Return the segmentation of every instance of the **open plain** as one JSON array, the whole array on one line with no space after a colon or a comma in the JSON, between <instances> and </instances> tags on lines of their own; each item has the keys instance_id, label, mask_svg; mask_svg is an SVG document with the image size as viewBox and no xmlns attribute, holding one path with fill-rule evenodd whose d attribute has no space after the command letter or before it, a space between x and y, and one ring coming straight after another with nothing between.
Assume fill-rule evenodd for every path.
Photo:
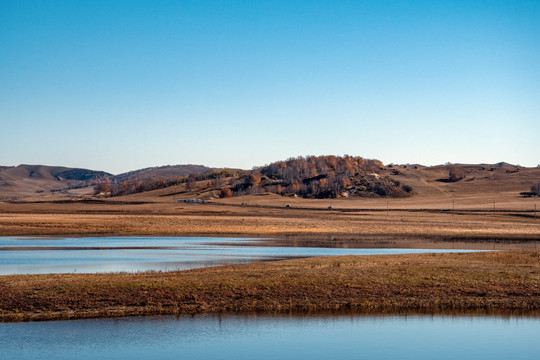
<instances>
[{"instance_id":1,"label":"open plain","mask_svg":"<svg viewBox=\"0 0 540 360\"><path fill-rule=\"evenodd\" d=\"M482 185L474 185L475 180L451 184L437 181L445 170L427 176L431 170L406 170L400 175L415 185L416 193L413 197L395 199L375 198L307 199L264 194L219 199L213 196L217 192L202 183L189 193L183 185L122 197L32 198L0 203L0 235L5 236L144 236L239 236L272 238L283 245L346 247L417 247L498 250L508 250L494 253L405 255L303 259L166 273L120 274L93 275L85 274L0 276L0 318L4 321L38 320L150 314L237 311L419 311L430 312L447 311L514 312L536 315L540 309L540 222L535 211L537 197L519 197L519 192L538 175L538 169L529 169L520 177L501 171L499 181L487 181ZM178 203L177 199L206 199L207 203Z\"/></svg>"}]
</instances>

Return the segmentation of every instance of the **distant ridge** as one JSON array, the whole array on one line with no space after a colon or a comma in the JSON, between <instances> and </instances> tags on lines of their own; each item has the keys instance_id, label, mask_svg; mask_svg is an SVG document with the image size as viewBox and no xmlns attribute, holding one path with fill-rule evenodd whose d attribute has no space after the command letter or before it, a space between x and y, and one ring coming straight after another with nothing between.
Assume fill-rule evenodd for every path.
<instances>
[{"instance_id":1,"label":"distant ridge","mask_svg":"<svg viewBox=\"0 0 540 360\"><path fill-rule=\"evenodd\" d=\"M197 187L205 186L211 188L214 197L226 196L229 190L234 195L263 192L304 196L309 197L331 197L337 194L353 196L367 194L373 189L373 196L396 196L396 191L412 188L415 196L427 196L445 194L453 196L458 193L484 193L488 191L513 191L518 197L520 192L527 191L540 180L540 167L529 168L504 162L473 164L450 164L431 166L425 166L418 164L389 164L383 167L382 162L369 171L358 169L345 180L344 175L350 168L321 171L311 175L314 166L298 167L305 175L297 179L288 173L294 168L292 163L283 168L282 161L249 171L236 169L216 168L192 164L149 167L115 175L103 171L69 167L23 164L16 166L0 166L0 201L27 199L46 199L50 197L72 197L93 196L97 186L104 183L124 186L128 183L133 186L152 183L169 184L187 182L190 187L189 179L202 182ZM459 167L463 176L461 180L453 183L442 181L449 178L449 171ZM304 157L308 163L315 161L315 167L324 163L324 158ZM257 170L260 174L260 180L249 176ZM270 171L269 166L277 167L277 173ZM221 179L227 177L231 178L229 183ZM322 190L333 190L332 194ZM191 174L198 175L186 179ZM295 187L297 191L288 191ZM328 156L330 160L336 156ZM301 162L299 157L295 159Z\"/></svg>"},{"instance_id":2,"label":"distant ridge","mask_svg":"<svg viewBox=\"0 0 540 360\"><path fill-rule=\"evenodd\" d=\"M81 194L80 189L93 187L100 181L108 179L114 175L105 172L79 168L72 168L57 166L35 165L22 164L14 167L0 166L0 199L14 199L23 197L40 196L58 194L77 196Z\"/></svg>"},{"instance_id":3,"label":"distant ridge","mask_svg":"<svg viewBox=\"0 0 540 360\"><path fill-rule=\"evenodd\" d=\"M110 183L121 183L127 181L138 181L162 179L172 179L187 176L191 174L200 174L212 171L217 169L199 165L170 165L146 168L115 175L102 171L56 166L22 164L17 166L0 166L0 200L12 200L24 198L51 196L80 196L93 194L95 185L103 181Z\"/></svg>"},{"instance_id":4,"label":"distant ridge","mask_svg":"<svg viewBox=\"0 0 540 360\"><path fill-rule=\"evenodd\" d=\"M479 166L497 168L512 168L521 167L518 165L516 165L505 162L500 162L492 164L486 163L481 163L477 164L473 163L449 163L438 165L432 166L435 167L456 166L471 167L475 167ZM430 167L428 166L421 166L421 165L418 167Z\"/></svg>"},{"instance_id":5,"label":"distant ridge","mask_svg":"<svg viewBox=\"0 0 540 360\"><path fill-rule=\"evenodd\" d=\"M48 180L58 180L56 181L69 180L85 181L92 180L99 180L113 175L105 172L79 168L73 168L58 166L34 165L22 164L15 167L0 167L0 178L4 181L17 181L23 178L28 178Z\"/></svg>"},{"instance_id":6,"label":"distant ridge","mask_svg":"<svg viewBox=\"0 0 540 360\"><path fill-rule=\"evenodd\" d=\"M192 174L200 174L216 170L216 168L212 168L201 165L188 164L186 165L168 165L156 167L150 167L119 174L113 177L115 181L120 182L136 180L145 180L159 178L166 178L183 177Z\"/></svg>"},{"instance_id":7,"label":"distant ridge","mask_svg":"<svg viewBox=\"0 0 540 360\"><path fill-rule=\"evenodd\" d=\"M494 167L507 168L514 168L518 166L519 165L515 165L508 163L504 162L500 162L492 165L490 165Z\"/></svg>"}]
</instances>

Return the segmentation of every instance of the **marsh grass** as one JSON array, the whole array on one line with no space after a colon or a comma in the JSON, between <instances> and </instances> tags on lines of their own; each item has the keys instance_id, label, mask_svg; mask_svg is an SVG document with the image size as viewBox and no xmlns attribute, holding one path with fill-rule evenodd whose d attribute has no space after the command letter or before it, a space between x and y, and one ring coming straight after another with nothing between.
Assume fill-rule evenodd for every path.
<instances>
[{"instance_id":1,"label":"marsh grass","mask_svg":"<svg viewBox=\"0 0 540 360\"><path fill-rule=\"evenodd\" d=\"M0 236L42 235L152 235L161 236L186 234L203 235L224 235L295 236L318 235L390 237L422 237L464 239L507 239L540 240L540 222L528 218L478 213L454 216L444 213L414 212L400 211L386 215L379 212L345 213L310 210L299 210L267 209L263 211L250 209L234 208L230 211L226 208L219 214L212 213L211 207L203 207L199 213L181 211L175 214L144 212L140 214L120 213L107 213L103 208L101 213L76 213L63 213L59 212L47 213L0 213Z\"/></svg>"},{"instance_id":2,"label":"marsh grass","mask_svg":"<svg viewBox=\"0 0 540 360\"><path fill-rule=\"evenodd\" d=\"M68 274L0 276L0 321L22 321L165 314L188 314L210 312L308 312L345 311L377 313L392 312L424 312L433 313L456 312L509 312L532 315L540 314L540 251L514 251L453 254L430 254L330 257L301 259L201 269L179 272L124 274Z\"/></svg>"}]
</instances>

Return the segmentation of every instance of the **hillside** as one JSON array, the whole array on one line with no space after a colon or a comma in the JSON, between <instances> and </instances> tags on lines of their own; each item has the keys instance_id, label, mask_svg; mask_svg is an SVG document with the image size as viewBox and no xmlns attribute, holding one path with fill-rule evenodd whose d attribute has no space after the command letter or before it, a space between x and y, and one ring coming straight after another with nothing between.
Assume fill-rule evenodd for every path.
<instances>
[{"instance_id":1,"label":"hillside","mask_svg":"<svg viewBox=\"0 0 540 360\"><path fill-rule=\"evenodd\" d=\"M413 191L411 196L403 197L357 196L340 197L339 199L317 198L307 199L301 196L281 195L268 191L272 187L264 187L253 193L228 197L222 191L243 180L239 177L228 177L194 181L188 190L187 182L181 184L150 191L110 199L117 201L159 203L171 203L178 199L201 199L217 201L226 204L242 204L283 207L289 204L294 207L311 208L326 208L332 204L334 208L367 209L386 209L388 205L395 209L451 209L455 200L455 209L493 209L495 201L497 208L531 210L538 201L538 197L528 198L520 197L520 192L529 191L533 184L540 182L540 167L527 168L505 167L485 165L444 165L429 167L424 167L417 165L388 165L377 172L380 177L387 177L411 187ZM464 178L455 182L447 182L452 167L463 169ZM261 183L269 180L261 178Z\"/></svg>"},{"instance_id":2,"label":"hillside","mask_svg":"<svg viewBox=\"0 0 540 360\"><path fill-rule=\"evenodd\" d=\"M152 167L131 171L114 176L114 180L119 183L121 182L139 180L137 181L142 181L154 179L165 179L183 177L193 174L200 174L217 170L214 168L210 168L203 165L197 165L190 164L186 165L169 165L157 167Z\"/></svg>"},{"instance_id":3,"label":"hillside","mask_svg":"<svg viewBox=\"0 0 540 360\"><path fill-rule=\"evenodd\" d=\"M507 192L513 192L518 197L520 192L529 191L532 185L540 182L540 168L526 168L504 163L496 164L482 164L478 165L470 164L462 164L442 165L430 167L398 166L388 167L385 173L411 186L414 190L416 195L421 197L442 196L452 197L458 195L483 194L489 194ZM457 169L463 177L455 182L449 181L449 174L452 169Z\"/></svg>"},{"instance_id":4,"label":"hillside","mask_svg":"<svg viewBox=\"0 0 540 360\"><path fill-rule=\"evenodd\" d=\"M364 199L362 203L367 204L368 199L393 198L405 205L418 202L418 206L429 206L426 202L445 199L469 197L471 204L483 202L489 197L499 198L502 194L510 199L520 200L519 193L530 191L532 185L540 182L540 167L526 168L506 163L488 164L456 164L427 167L420 165L383 165L380 161L363 159L359 157L343 157L328 156L293 158L263 166L250 171L227 169L217 170L200 165L179 165L148 168L117 175L85 169L34 165L20 165L16 167L0 166L0 201L28 198L41 199L69 197L92 196L98 184L108 184L112 187L133 188L133 192L116 192L123 198L137 200L165 202L177 198L225 199L230 196L231 201L253 201L254 194L259 202L279 200L290 202L295 198L327 199L331 198L354 199ZM458 181L449 181L451 169L462 177Z\"/></svg>"},{"instance_id":5,"label":"hillside","mask_svg":"<svg viewBox=\"0 0 540 360\"><path fill-rule=\"evenodd\" d=\"M78 168L72 168L56 166L34 165L27 165L23 164L15 167L0 166L0 200L13 200L25 198L76 197L93 195L96 186L101 183L120 184L127 181L134 182L146 182L163 181L185 177L190 174L201 174L215 169L200 165L178 165L147 168L116 175L105 172Z\"/></svg>"},{"instance_id":6,"label":"hillside","mask_svg":"<svg viewBox=\"0 0 540 360\"><path fill-rule=\"evenodd\" d=\"M385 168L380 160L367 159L357 156L346 156L311 156L292 158L285 161L279 161L255 169L249 174L230 184L231 195L243 195L264 192L282 195L294 195L306 198L372 197L405 197L411 195L412 188L389 176L381 173Z\"/></svg>"},{"instance_id":7,"label":"hillside","mask_svg":"<svg viewBox=\"0 0 540 360\"><path fill-rule=\"evenodd\" d=\"M338 156L311 156L292 158L285 161L279 161L249 171L234 169L222 169L200 174L191 174L187 177L172 179L159 178L153 179L145 179L137 178L121 183L115 182L101 183L96 188L96 194L116 196L121 196L161 189L186 183L184 192L195 191L194 183L198 181L205 181L206 191L220 192L211 197L227 197L266 193L271 193L283 196L300 196L306 198L374 197L404 197L412 195L412 188L391 177L379 174L385 168L379 160L366 159L346 155L342 157Z\"/></svg>"},{"instance_id":8,"label":"hillside","mask_svg":"<svg viewBox=\"0 0 540 360\"><path fill-rule=\"evenodd\" d=\"M60 195L65 196L76 196L87 193L91 193L91 189L100 181L107 180L113 175L102 171L97 171L85 169L37 165L27 165L23 164L15 167L0 167L0 199L15 199L25 197Z\"/></svg>"},{"instance_id":9,"label":"hillside","mask_svg":"<svg viewBox=\"0 0 540 360\"><path fill-rule=\"evenodd\" d=\"M355 198L449 198L474 195L481 196L505 193L511 196L520 197L520 193L530 191L532 185L540 182L540 168L525 168L505 163L476 165L472 164L456 164L427 167L419 165L383 165L380 161L348 156L343 157L329 156L319 157L299 157L277 162L248 171L220 177L221 172L207 173L192 179L192 184L179 183L171 187L162 186L158 196L162 197L171 194L209 199L271 194L283 197L295 197L316 199Z\"/></svg>"}]
</instances>

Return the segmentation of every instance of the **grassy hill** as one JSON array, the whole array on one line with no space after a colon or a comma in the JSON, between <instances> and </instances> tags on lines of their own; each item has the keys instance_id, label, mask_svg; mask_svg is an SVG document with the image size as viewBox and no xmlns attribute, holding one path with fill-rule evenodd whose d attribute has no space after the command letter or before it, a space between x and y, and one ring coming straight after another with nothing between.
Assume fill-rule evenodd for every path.
<instances>
[{"instance_id":1,"label":"grassy hill","mask_svg":"<svg viewBox=\"0 0 540 360\"><path fill-rule=\"evenodd\" d=\"M232 197L222 197L222 190L231 186L239 178L229 177L214 180L203 180L195 181L188 190L186 183L151 191L110 199L116 201L132 201L154 203L171 203L178 199L204 199L224 204L237 205L245 204L258 206L283 207L287 205L297 208L313 208L326 209L330 204L336 209L366 209L385 210L388 206L392 209L433 209L480 210L506 209L511 210L531 210L536 205L540 211L539 197L523 198L519 192L529 191L532 184L540 182L540 168L521 168L516 172L516 167L499 167L488 165L445 165L429 167L414 165L389 165L379 172L380 176L392 178L410 186L413 190L413 196L395 198L385 197L357 197L353 196L330 199L304 198L300 196L278 194L264 191ZM463 170L465 177L457 182L447 182L451 167L457 167Z\"/></svg>"},{"instance_id":2,"label":"grassy hill","mask_svg":"<svg viewBox=\"0 0 540 360\"><path fill-rule=\"evenodd\" d=\"M187 176L191 174L200 174L217 170L216 168L210 168L203 165L197 165L189 164L187 165L169 165L157 167L152 167L131 171L114 176L114 180L119 183L121 182L138 180L139 181L155 179L166 179Z\"/></svg>"},{"instance_id":3,"label":"grassy hill","mask_svg":"<svg viewBox=\"0 0 540 360\"><path fill-rule=\"evenodd\" d=\"M180 198L197 198L232 203L282 204L299 202L303 198L310 198L313 205L328 204L328 200L348 200L349 206L364 207L379 207L384 203L376 199L391 199L395 205L426 208L443 202L447 204L458 198L460 205L474 207L482 203L485 207L505 197L505 202L521 202L520 192L530 191L532 185L540 182L540 168L525 168L505 163L491 164L456 164L427 167L419 165L384 165L376 160L368 160L357 157L305 157L276 162L250 171L225 169L217 170L200 165L179 165L148 168L114 176L105 172L83 169L34 165L22 165L15 167L0 167L0 200L27 198L76 197L93 195L96 184L105 182L122 186L140 187L135 194L113 198L121 201L130 199L138 201L165 202ZM458 174L459 179L449 180L452 171ZM159 187L145 187L140 186L159 182Z\"/></svg>"},{"instance_id":4,"label":"grassy hill","mask_svg":"<svg viewBox=\"0 0 540 360\"><path fill-rule=\"evenodd\" d=\"M102 182L114 184L119 184L126 181L152 181L174 179L194 173L198 174L215 170L201 165L178 165L147 168L116 175L105 172L78 168L72 168L56 166L34 165L27 165L23 164L15 167L0 166L0 200L12 200L26 198L76 197L93 195L96 186Z\"/></svg>"},{"instance_id":5,"label":"grassy hill","mask_svg":"<svg viewBox=\"0 0 540 360\"><path fill-rule=\"evenodd\" d=\"M418 196L432 196L437 195L452 196L470 194L489 194L505 192L515 192L516 196L521 192L530 190L531 185L540 182L540 168L523 168L507 164L502 166L500 164L492 165L483 164L479 165L463 164L450 165L416 168L409 166L395 166L386 170L393 177L399 179L410 185ZM463 174L463 178L454 182L448 181L451 168L458 169Z\"/></svg>"},{"instance_id":6,"label":"grassy hill","mask_svg":"<svg viewBox=\"0 0 540 360\"><path fill-rule=\"evenodd\" d=\"M0 199L15 199L24 197L47 196L55 195L68 196L77 196L85 193L89 193L99 181L106 180L113 175L102 171L95 171L86 169L36 165L27 165L23 164L15 167L0 167Z\"/></svg>"}]
</instances>

